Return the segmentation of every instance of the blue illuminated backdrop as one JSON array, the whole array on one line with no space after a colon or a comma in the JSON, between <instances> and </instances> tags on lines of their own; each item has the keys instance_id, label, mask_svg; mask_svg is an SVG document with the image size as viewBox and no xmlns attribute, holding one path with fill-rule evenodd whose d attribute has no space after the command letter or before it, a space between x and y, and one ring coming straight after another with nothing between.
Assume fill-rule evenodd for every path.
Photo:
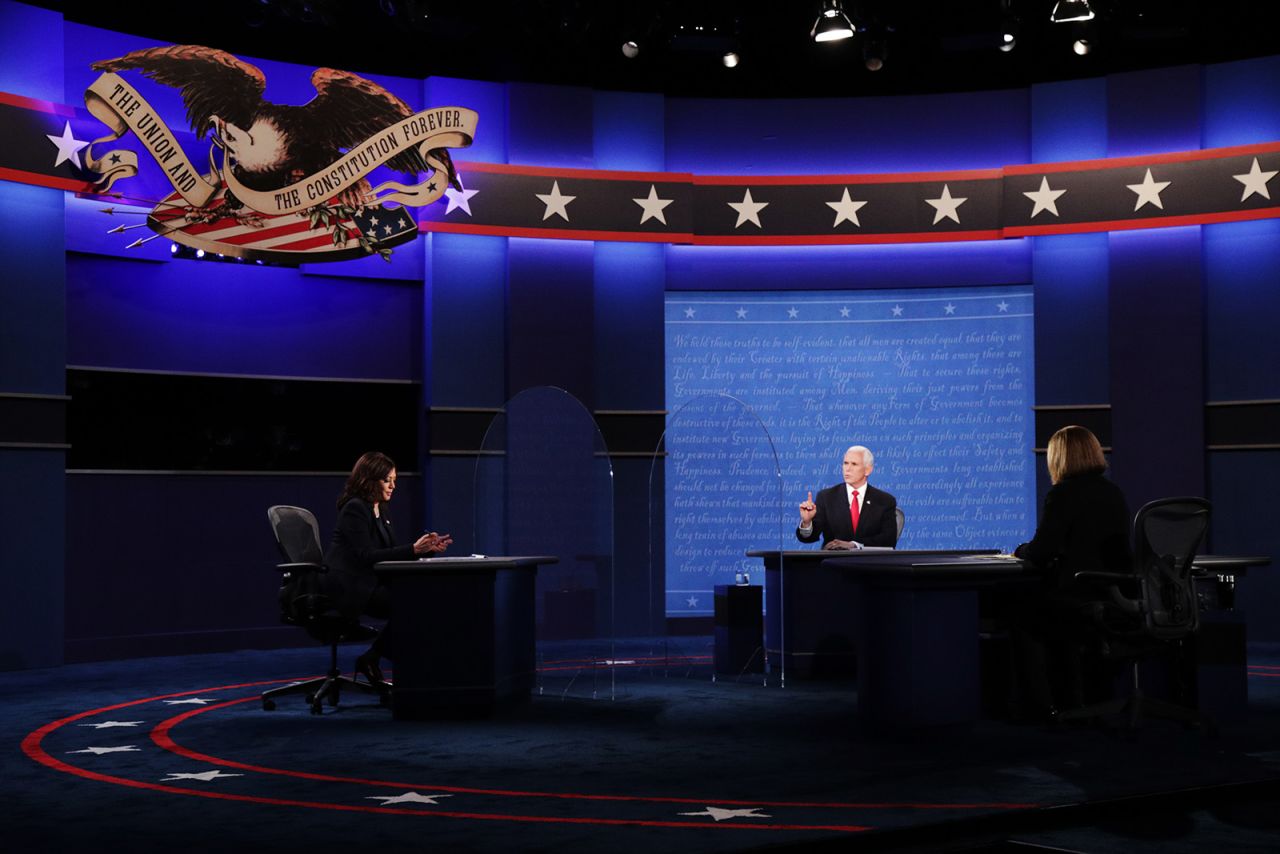
<instances>
[{"instance_id":1,"label":"blue illuminated backdrop","mask_svg":"<svg viewBox=\"0 0 1280 854\"><path fill-rule=\"evenodd\" d=\"M895 494L908 519L899 548L1011 548L1031 535L1035 521L1033 434L1033 310L1031 289L1025 286L839 292L668 294L665 311L667 409L673 413L668 433L667 506L667 611L681 616L709 612L713 585L732 582L748 548L801 548L791 535L798 503L810 492L839 482L841 454L851 444L864 444L875 452L874 484ZM777 458L778 488L768 486L771 449ZM756 506L781 493L774 510ZM723 495L745 496L725 503Z\"/></svg>"}]
</instances>

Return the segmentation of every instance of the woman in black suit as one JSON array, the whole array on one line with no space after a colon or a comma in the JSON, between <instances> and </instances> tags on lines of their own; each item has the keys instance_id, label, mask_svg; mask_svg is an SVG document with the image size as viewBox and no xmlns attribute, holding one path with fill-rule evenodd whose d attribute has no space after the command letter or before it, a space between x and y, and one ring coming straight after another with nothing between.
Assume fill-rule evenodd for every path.
<instances>
[{"instance_id":1,"label":"woman in black suit","mask_svg":"<svg viewBox=\"0 0 1280 854\"><path fill-rule=\"evenodd\" d=\"M451 537L432 532L419 537L414 543L398 546L389 520L382 511L395 492L397 475L394 462L383 453L369 452L359 457L338 500L339 515L332 541L325 555L329 594L338 601L343 611L352 615L365 614L380 618L389 617L390 603L387 589L379 584L372 567L380 561L412 560L419 556L444 551L451 542ZM385 647L386 626L370 648L356 659L356 673L363 673L372 684L384 682L378 661L387 654Z\"/></svg>"},{"instance_id":2,"label":"woman in black suit","mask_svg":"<svg viewBox=\"0 0 1280 854\"><path fill-rule=\"evenodd\" d=\"M1015 555L1043 571L1042 584L1035 592L1018 600L1011 615L1016 666L1028 718L1054 718L1058 706L1080 705L1078 644L1088 633L1097 593L1075 579L1075 573L1084 570L1131 572L1130 521L1128 505L1121 490L1103 475L1107 465L1099 442L1088 429L1072 425L1058 430L1048 441L1047 460L1052 486L1046 495L1039 523L1033 539L1016 547ZM1050 659L1054 659L1061 677L1059 697L1055 697L1050 678Z\"/></svg>"}]
</instances>

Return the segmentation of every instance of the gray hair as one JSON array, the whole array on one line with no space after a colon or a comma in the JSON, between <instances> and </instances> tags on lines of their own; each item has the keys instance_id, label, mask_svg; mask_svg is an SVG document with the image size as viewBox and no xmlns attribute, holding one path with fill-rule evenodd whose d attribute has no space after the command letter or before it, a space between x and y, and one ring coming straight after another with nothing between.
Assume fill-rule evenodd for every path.
<instances>
[{"instance_id":1,"label":"gray hair","mask_svg":"<svg viewBox=\"0 0 1280 854\"><path fill-rule=\"evenodd\" d=\"M874 467L874 455L867 447L859 445L855 445L848 448L845 453L846 456L849 452L861 452L863 456L864 465L868 467Z\"/></svg>"}]
</instances>

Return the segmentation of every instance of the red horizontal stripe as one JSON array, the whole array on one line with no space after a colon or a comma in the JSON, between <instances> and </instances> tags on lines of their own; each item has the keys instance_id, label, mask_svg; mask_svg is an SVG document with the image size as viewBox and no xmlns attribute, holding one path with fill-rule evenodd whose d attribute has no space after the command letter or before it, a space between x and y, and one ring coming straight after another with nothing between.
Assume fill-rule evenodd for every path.
<instances>
[{"instance_id":1,"label":"red horizontal stripe","mask_svg":"<svg viewBox=\"0 0 1280 854\"><path fill-rule=\"evenodd\" d=\"M693 242L694 236L688 233L635 232L567 229L506 226L495 226L466 223L456 223L425 220L419 223L419 231L498 236L612 241L687 243Z\"/></svg>"},{"instance_id":2,"label":"red horizontal stripe","mask_svg":"<svg viewBox=\"0 0 1280 854\"><path fill-rule=\"evenodd\" d=\"M693 235L693 245L825 245L858 244L878 244L990 240L999 239L1003 236L999 230L983 230L979 231L929 232L829 235L796 235L780 236L758 235L729 235L721 236Z\"/></svg>"},{"instance_id":3,"label":"red horizontal stripe","mask_svg":"<svg viewBox=\"0 0 1280 854\"><path fill-rule=\"evenodd\" d=\"M941 172L830 175L774 176L735 176L721 175L711 176L693 175L694 185L732 185L736 186L854 184L879 184L894 183L968 181L997 179L1003 176L1002 168Z\"/></svg>"},{"instance_id":4,"label":"red horizontal stripe","mask_svg":"<svg viewBox=\"0 0 1280 854\"><path fill-rule=\"evenodd\" d=\"M459 172L472 171L484 173L533 176L612 180L641 182L690 183L694 176L689 173L682 173L588 169L580 168L563 168L479 162L468 162L456 161L455 165Z\"/></svg>"},{"instance_id":5,"label":"red horizontal stripe","mask_svg":"<svg viewBox=\"0 0 1280 854\"><path fill-rule=\"evenodd\" d=\"M92 184L87 182L73 179L63 178L4 167L0 167L0 180L8 180L14 182L40 186L79 193L87 192L92 189Z\"/></svg>"},{"instance_id":6,"label":"red horizontal stripe","mask_svg":"<svg viewBox=\"0 0 1280 854\"><path fill-rule=\"evenodd\" d=\"M0 104L5 104L60 116L67 118L73 118L77 115L74 107L6 92L0 92Z\"/></svg>"},{"instance_id":7,"label":"red horizontal stripe","mask_svg":"<svg viewBox=\"0 0 1280 854\"><path fill-rule=\"evenodd\" d=\"M1005 166L1003 171L1007 175L1021 175L1106 169L1190 162L1280 151L1280 142L1267 143L1159 154L1064 162Z\"/></svg>"},{"instance_id":8,"label":"red horizontal stripe","mask_svg":"<svg viewBox=\"0 0 1280 854\"><path fill-rule=\"evenodd\" d=\"M1271 207L1229 212L1210 213L1103 221L1095 221L1038 226L1017 226L1004 229L1005 236L1016 237L1055 234L1088 233L1093 232L1181 226L1267 219L1280 216L1280 207Z\"/></svg>"}]
</instances>

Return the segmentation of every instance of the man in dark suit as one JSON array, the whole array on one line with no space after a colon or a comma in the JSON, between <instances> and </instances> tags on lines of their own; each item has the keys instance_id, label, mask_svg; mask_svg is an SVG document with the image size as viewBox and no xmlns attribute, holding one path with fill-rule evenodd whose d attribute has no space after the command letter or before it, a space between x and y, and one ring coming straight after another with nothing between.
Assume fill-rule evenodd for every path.
<instances>
[{"instance_id":1,"label":"man in dark suit","mask_svg":"<svg viewBox=\"0 0 1280 854\"><path fill-rule=\"evenodd\" d=\"M812 493L799 505L800 523L796 531L797 538L804 543L816 542L821 536L824 549L860 549L865 546L892 547L897 543L896 499L891 495L868 484L867 479L874 469L874 456L865 446L851 446L843 457L843 483L821 490L815 500Z\"/></svg>"}]
</instances>

